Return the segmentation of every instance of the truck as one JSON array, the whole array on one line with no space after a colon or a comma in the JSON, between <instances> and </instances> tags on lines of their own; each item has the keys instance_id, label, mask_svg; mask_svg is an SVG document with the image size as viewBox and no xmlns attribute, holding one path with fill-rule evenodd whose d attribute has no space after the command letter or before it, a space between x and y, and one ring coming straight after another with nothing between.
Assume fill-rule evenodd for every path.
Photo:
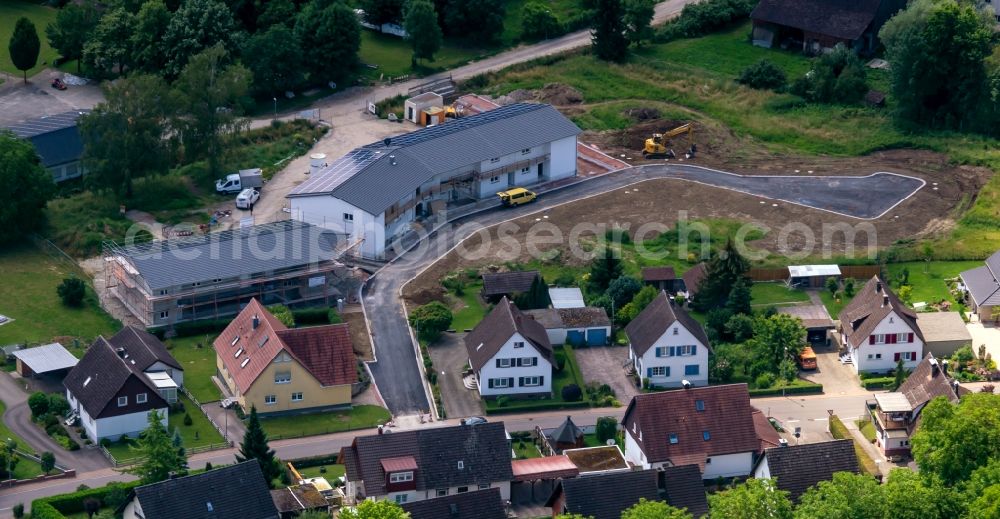
<instances>
[{"instance_id":1,"label":"truck","mask_svg":"<svg viewBox=\"0 0 1000 519\"><path fill-rule=\"evenodd\" d=\"M799 355L797 360L799 365L802 370L813 370L817 369L817 357L812 347L806 346Z\"/></svg>"},{"instance_id":2,"label":"truck","mask_svg":"<svg viewBox=\"0 0 1000 519\"><path fill-rule=\"evenodd\" d=\"M216 180L216 192L223 194L239 193L248 188L262 189L264 181L261 168L244 169L228 175L225 178Z\"/></svg>"}]
</instances>

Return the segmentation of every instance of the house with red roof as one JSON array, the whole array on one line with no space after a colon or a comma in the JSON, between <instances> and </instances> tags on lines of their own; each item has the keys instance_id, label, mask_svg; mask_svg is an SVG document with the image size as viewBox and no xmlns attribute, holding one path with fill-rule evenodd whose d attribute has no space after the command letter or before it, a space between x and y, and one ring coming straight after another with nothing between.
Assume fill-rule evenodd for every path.
<instances>
[{"instance_id":1,"label":"house with red roof","mask_svg":"<svg viewBox=\"0 0 1000 519\"><path fill-rule=\"evenodd\" d=\"M347 324L341 324L289 329L254 298L237 316L214 342L219 377L230 394L246 412L254 405L260 413L290 413L351 407L351 385L357 381L356 361Z\"/></svg>"}]
</instances>

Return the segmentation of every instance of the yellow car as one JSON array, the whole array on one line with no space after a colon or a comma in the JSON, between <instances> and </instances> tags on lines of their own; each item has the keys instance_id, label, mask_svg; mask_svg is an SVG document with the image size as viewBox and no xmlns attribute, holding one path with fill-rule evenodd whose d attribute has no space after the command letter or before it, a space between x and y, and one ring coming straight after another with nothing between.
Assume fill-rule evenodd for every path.
<instances>
[{"instance_id":1,"label":"yellow car","mask_svg":"<svg viewBox=\"0 0 1000 519\"><path fill-rule=\"evenodd\" d=\"M537 198L537 194L523 188L514 188L506 191L502 191L497 193L503 205L512 207L524 204L533 201Z\"/></svg>"}]
</instances>

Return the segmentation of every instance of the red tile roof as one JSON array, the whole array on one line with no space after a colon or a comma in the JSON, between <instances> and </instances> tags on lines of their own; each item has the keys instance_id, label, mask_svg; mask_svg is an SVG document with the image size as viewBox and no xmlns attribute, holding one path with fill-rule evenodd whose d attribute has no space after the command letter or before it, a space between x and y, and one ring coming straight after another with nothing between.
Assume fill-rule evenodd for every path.
<instances>
[{"instance_id":1,"label":"red tile roof","mask_svg":"<svg viewBox=\"0 0 1000 519\"><path fill-rule=\"evenodd\" d=\"M412 456L404 456L402 457L387 458L380 460L384 473L388 473L417 470L417 464L415 458Z\"/></svg>"},{"instance_id":2,"label":"red tile roof","mask_svg":"<svg viewBox=\"0 0 1000 519\"><path fill-rule=\"evenodd\" d=\"M511 461L514 481L532 481L542 479L551 479L575 477L580 473L577 467L566 455L558 455L539 458L516 460Z\"/></svg>"},{"instance_id":3,"label":"red tile roof","mask_svg":"<svg viewBox=\"0 0 1000 519\"><path fill-rule=\"evenodd\" d=\"M349 325L345 323L331 325L292 329L276 332L279 338L299 361L324 387L351 384L357 381L356 362L349 330Z\"/></svg>"},{"instance_id":4,"label":"red tile roof","mask_svg":"<svg viewBox=\"0 0 1000 519\"><path fill-rule=\"evenodd\" d=\"M632 436L646 455L650 464L668 461L675 465L690 463L703 464L704 458L709 456L759 451L760 444L754 423L747 384L724 385L690 388L639 395L633 398L626 411L622 422L628 434ZM698 411L695 404L700 399L703 403L704 411ZM676 443L670 443L670 435L676 435ZM702 435L706 432L710 435L708 441Z\"/></svg>"},{"instance_id":5,"label":"red tile roof","mask_svg":"<svg viewBox=\"0 0 1000 519\"><path fill-rule=\"evenodd\" d=\"M780 436L763 412L755 408L753 410L753 418L756 433L760 441L760 453L766 449L780 446Z\"/></svg>"}]
</instances>

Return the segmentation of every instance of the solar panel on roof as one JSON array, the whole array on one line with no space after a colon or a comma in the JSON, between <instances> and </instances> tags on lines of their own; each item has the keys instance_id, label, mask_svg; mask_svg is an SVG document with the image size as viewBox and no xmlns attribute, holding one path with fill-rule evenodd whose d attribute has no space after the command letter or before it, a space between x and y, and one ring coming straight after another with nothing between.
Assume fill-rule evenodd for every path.
<instances>
[{"instance_id":1,"label":"solar panel on roof","mask_svg":"<svg viewBox=\"0 0 1000 519\"><path fill-rule=\"evenodd\" d=\"M383 155L383 151L364 148L356 148L317 173L307 181L293 189L292 194L304 193L327 192L331 191L375 161Z\"/></svg>"},{"instance_id":2,"label":"solar panel on roof","mask_svg":"<svg viewBox=\"0 0 1000 519\"><path fill-rule=\"evenodd\" d=\"M74 126L76 125L79 117L90 112L90 110L76 110L20 122L7 128L21 138L28 138Z\"/></svg>"},{"instance_id":3,"label":"solar panel on roof","mask_svg":"<svg viewBox=\"0 0 1000 519\"><path fill-rule=\"evenodd\" d=\"M502 107L497 109L452 121L445 124L428 127L392 138L391 145L395 147L402 147L409 146L451 134L466 130L470 128L544 108L549 105L537 104L518 103ZM378 148L383 146L382 141L364 146L367 148Z\"/></svg>"}]
</instances>

